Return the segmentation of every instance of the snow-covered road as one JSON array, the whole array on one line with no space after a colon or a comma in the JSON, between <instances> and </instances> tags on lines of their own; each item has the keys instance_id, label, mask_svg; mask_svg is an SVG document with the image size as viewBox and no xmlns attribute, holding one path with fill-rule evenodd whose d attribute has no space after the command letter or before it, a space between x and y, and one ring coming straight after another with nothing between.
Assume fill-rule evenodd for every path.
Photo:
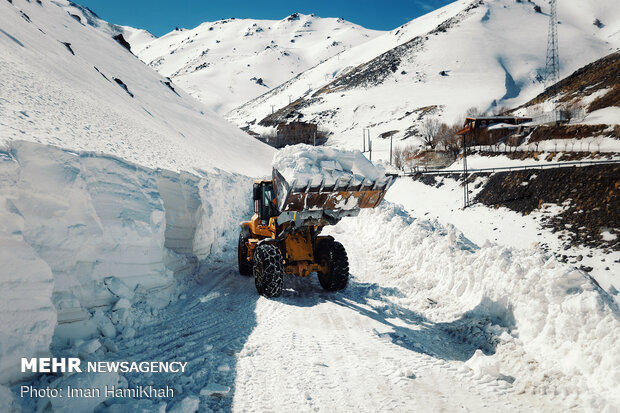
<instances>
[{"instance_id":1,"label":"snow-covered road","mask_svg":"<svg viewBox=\"0 0 620 413\"><path fill-rule=\"evenodd\" d=\"M400 207L387 203L324 230L344 244L349 254L351 277L348 287L340 292L324 292L314 275L308 279L286 276L282 297L267 299L256 294L253 278L239 275L236 260L236 225L247 213L248 180L223 174L195 177L135 169L117 161L69 155L54 149L55 161L45 170L48 181L72 165L89 162L100 166L99 178L145 176L160 184L148 194L165 208L166 226L155 227L161 244L175 249L165 261L180 260L169 272L174 281L149 288L127 288L132 277L83 280L83 285L112 301L108 306L87 308L88 320L72 322L66 319L67 307L57 310L64 320L55 330L50 352L57 357L79 357L84 361L153 361L188 362L185 372L176 374L125 373L115 374L38 375L30 383L37 387L118 385L123 388L170 386L176 392L172 398L50 399L53 411L97 412L154 411L182 412L209 411L327 411L350 412L400 411L603 411L620 405L616 391L620 378L615 372L620 364L620 313L616 301L584 273L533 248L521 249L492 244L476 245L454 226L414 217ZM42 176L24 160L39 158L41 148L20 144L11 152L22 165L22 179ZM48 401L21 398L25 412L44 409ZM63 193L84 197L79 173ZM27 239L38 234L35 227L25 227ZM100 207L99 192L91 191L95 207ZM17 383L12 388L14 400L20 392ZM55 280L55 289L64 288L61 280ZM192 257L196 265L180 265ZM23 203L19 196L14 196L16 206Z\"/></svg>"},{"instance_id":2,"label":"snow-covered road","mask_svg":"<svg viewBox=\"0 0 620 413\"><path fill-rule=\"evenodd\" d=\"M377 269L379 253L369 252L368 240L351 230L356 224L350 222L331 231L348 247L351 264L352 278L346 290L336 293L324 292L315 277L308 279L286 277L282 297L269 300L256 294L253 279L239 275L233 258L207 265L180 293L178 300L160 312L138 304L137 311L148 310L142 317L152 320L136 325L137 333L133 338L118 340L118 350L112 357L118 360L137 360L188 361L187 371L182 377L135 374L125 376L129 386L146 385L173 386L179 393L169 406L184 398L200 402L200 410L269 411L488 411L557 411L565 407L565 400L552 391L547 395L542 391L512 386L517 377L502 374L497 362L488 360L486 355L493 355L500 340L491 333L503 331L488 319L467 313L450 321L433 321L407 304L406 293L392 286ZM424 308L427 312L443 306L429 297ZM551 380L538 386L553 385Z\"/></svg>"},{"instance_id":3,"label":"snow-covered road","mask_svg":"<svg viewBox=\"0 0 620 413\"><path fill-rule=\"evenodd\" d=\"M388 298L371 299L366 295L372 285L354 282L344 293L324 294L316 281L289 279L288 289L279 301L259 300L257 304L257 326L248 339L243 351L239 354L233 406L238 411L328 411L366 412L389 411L479 411L485 409L503 411L528 408L511 393L507 382L475 380L470 377L474 374L461 369L464 361L474 354L475 347L452 337L438 325L409 310L392 306Z\"/></svg>"},{"instance_id":4,"label":"snow-covered road","mask_svg":"<svg viewBox=\"0 0 620 413\"><path fill-rule=\"evenodd\" d=\"M120 342L115 358L121 360L188 361L187 371L180 380L170 375L169 382L160 382L142 374L126 375L130 386L154 384L172 386L185 392L177 396L181 399L188 393L201 394L201 406L215 410L222 408L238 411L476 411L487 409L498 411L541 409L545 404L533 396L518 395L511 390L510 377L499 380L476 376L464 364L475 352L476 346L455 336L441 323L433 323L418 313L391 303L390 298L397 290L354 280L345 292L325 293L316 280L287 278L282 297L275 300L259 298L254 289L253 280L239 275L231 261L203 273L181 299L166 309L154 321L143 324L134 338ZM364 258L352 254L352 259L364 262Z\"/></svg>"}]
</instances>

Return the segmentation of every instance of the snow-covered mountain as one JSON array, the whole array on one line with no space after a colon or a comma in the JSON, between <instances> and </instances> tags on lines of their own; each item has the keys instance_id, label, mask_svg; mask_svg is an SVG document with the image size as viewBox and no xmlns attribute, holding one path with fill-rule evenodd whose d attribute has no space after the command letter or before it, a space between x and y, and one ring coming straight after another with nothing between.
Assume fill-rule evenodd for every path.
<instances>
[{"instance_id":1,"label":"snow-covered mountain","mask_svg":"<svg viewBox=\"0 0 620 413\"><path fill-rule=\"evenodd\" d=\"M550 7L544 2L501 0L460 0L410 22L390 32L349 50L310 69L277 88L230 112L227 118L241 126L251 123L275 124L280 121L298 119L315 122L334 133L329 143L361 148L362 128L369 128L372 136L395 130L396 141L403 144L418 143L420 121L429 116L440 117L443 122L451 123L463 115L468 108L476 107L484 111L500 106L512 107L525 102L542 91ZM620 45L620 10L614 0L572 1L558 3L561 76L567 76L578 68L616 50ZM373 150L386 153L388 142L376 141ZM272 104L279 110L271 117ZM289 94L294 102L288 106Z\"/></svg>"},{"instance_id":2,"label":"snow-covered mountain","mask_svg":"<svg viewBox=\"0 0 620 413\"><path fill-rule=\"evenodd\" d=\"M0 107L0 143L18 139L50 144L70 149L102 152L149 167L159 167L176 170L210 169L217 167L228 171L257 175L268 172L272 149L257 142L212 112L181 89L148 67L112 38L111 26L69 2L32 2L17 0L1 3L0 61L2 100ZM239 159L245 156L253 162L240 163Z\"/></svg>"},{"instance_id":3,"label":"snow-covered mountain","mask_svg":"<svg viewBox=\"0 0 620 413\"><path fill-rule=\"evenodd\" d=\"M579 123L594 124L620 124L620 51L616 51L579 69L533 99L514 110L515 114L523 116L536 116L543 108L551 106L549 102L554 101L561 107L578 115L586 115L583 119L579 118Z\"/></svg>"},{"instance_id":4,"label":"snow-covered mountain","mask_svg":"<svg viewBox=\"0 0 620 413\"><path fill-rule=\"evenodd\" d=\"M203 102L218 113L224 113L260 95L321 62L378 36L384 32L369 30L339 18L321 18L316 16L295 13L281 20L227 19L214 22L206 22L191 30L181 29L173 31L159 38L149 38L148 33L125 27L132 49L143 61L174 81L190 94Z\"/></svg>"}]
</instances>

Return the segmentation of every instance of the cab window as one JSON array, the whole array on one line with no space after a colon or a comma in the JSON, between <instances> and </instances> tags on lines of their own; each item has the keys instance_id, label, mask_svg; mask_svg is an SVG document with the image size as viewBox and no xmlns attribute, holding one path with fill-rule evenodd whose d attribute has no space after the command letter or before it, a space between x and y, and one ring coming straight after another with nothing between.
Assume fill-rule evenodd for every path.
<instances>
[{"instance_id":1,"label":"cab window","mask_svg":"<svg viewBox=\"0 0 620 413\"><path fill-rule=\"evenodd\" d=\"M259 218L263 224L267 224L269 218L274 217L279 215L279 213L273 201L274 201L275 194L271 183L262 183L258 189L257 197L255 207L255 211L259 216Z\"/></svg>"}]
</instances>

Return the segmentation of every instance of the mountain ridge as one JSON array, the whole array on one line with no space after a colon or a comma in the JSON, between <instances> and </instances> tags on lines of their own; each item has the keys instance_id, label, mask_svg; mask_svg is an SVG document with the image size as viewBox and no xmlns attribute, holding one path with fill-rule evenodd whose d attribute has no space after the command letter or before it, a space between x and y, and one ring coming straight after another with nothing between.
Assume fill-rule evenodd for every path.
<instances>
[{"instance_id":1,"label":"mountain ridge","mask_svg":"<svg viewBox=\"0 0 620 413\"><path fill-rule=\"evenodd\" d=\"M219 113L224 113L279 85L316 64L377 36L383 32L366 29L340 18L324 18L296 13L280 20L238 19L234 18L202 23L193 29L177 29L158 38L151 38L133 29L126 29L131 35L132 50L147 64L173 80L191 94Z\"/></svg>"}]
</instances>

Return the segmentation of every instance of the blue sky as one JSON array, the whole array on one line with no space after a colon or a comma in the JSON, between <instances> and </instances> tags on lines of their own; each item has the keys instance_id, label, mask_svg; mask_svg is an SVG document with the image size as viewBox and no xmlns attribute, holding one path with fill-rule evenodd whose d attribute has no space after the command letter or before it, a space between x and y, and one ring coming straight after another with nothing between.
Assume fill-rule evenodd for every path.
<instances>
[{"instance_id":1,"label":"blue sky","mask_svg":"<svg viewBox=\"0 0 620 413\"><path fill-rule=\"evenodd\" d=\"M295 12L307 14L314 13L321 17L340 17L370 29L383 30L391 30L417 17L451 2L455 0L386 0L382 1L356 0L320 0L300 2L280 0L263 1L251 0L224 1L196 0L77 0L76 2L91 9L102 18L112 23L131 26L148 30L156 36L161 36L177 27L192 28L205 21L213 21L231 17L262 19L281 19Z\"/></svg>"}]
</instances>

